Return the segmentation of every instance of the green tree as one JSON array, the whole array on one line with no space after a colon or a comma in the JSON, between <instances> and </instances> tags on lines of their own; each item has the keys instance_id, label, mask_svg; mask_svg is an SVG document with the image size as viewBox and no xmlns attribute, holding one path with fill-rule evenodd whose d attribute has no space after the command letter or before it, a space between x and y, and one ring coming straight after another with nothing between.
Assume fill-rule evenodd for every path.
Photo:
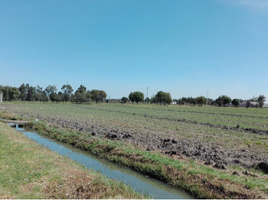
<instances>
[{"instance_id":1,"label":"green tree","mask_svg":"<svg viewBox=\"0 0 268 200\"><path fill-rule=\"evenodd\" d=\"M125 104L128 100L128 98L126 97L122 97L121 99L121 103Z\"/></svg>"},{"instance_id":2,"label":"green tree","mask_svg":"<svg viewBox=\"0 0 268 200\"><path fill-rule=\"evenodd\" d=\"M67 84L65 85L63 85L61 89L63 93L63 101L69 101L70 99L70 97L73 91L73 87L72 89L71 85Z\"/></svg>"},{"instance_id":3,"label":"green tree","mask_svg":"<svg viewBox=\"0 0 268 200\"><path fill-rule=\"evenodd\" d=\"M233 106L238 107L240 104L240 100L238 99L233 99L232 102L231 102Z\"/></svg>"},{"instance_id":4,"label":"green tree","mask_svg":"<svg viewBox=\"0 0 268 200\"><path fill-rule=\"evenodd\" d=\"M88 90L86 93L86 101L89 102L90 102L91 98L91 91Z\"/></svg>"},{"instance_id":5,"label":"green tree","mask_svg":"<svg viewBox=\"0 0 268 200\"><path fill-rule=\"evenodd\" d=\"M165 95L165 99L164 104L166 105L167 103L167 105L171 104L172 100L170 93L166 93Z\"/></svg>"},{"instance_id":6,"label":"green tree","mask_svg":"<svg viewBox=\"0 0 268 200\"><path fill-rule=\"evenodd\" d=\"M197 102L196 98L189 97L188 100L189 103L194 105L194 107L197 103Z\"/></svg>"},{"instance_id":7,"label":"green tree","mask_svg":"<svg viewBox=\"0 0 268 200\"><path fill-rule=\"evenodd\" d=\"M26 98L27 93L25 84L22 84L19 88L20 95L19 96L22 101L24 101Z\"/></svg>"},{"instance_id":8,"label":"green tree","mask_svg":"<svg viewBox=\"0 0 268 200\"><path fill-rule=\"evenodd\" d=\"M204 96L200 96L196 98L197 103L201 106L206 103L206 98Z\"/></svg>"},{"instance_id":9,"label":"green tree","mask_svg":"<svg viewBox=\"0 0 268 200\"><path fill-rule=\"evenodd\" d=\"M107 97L107 95L105 91L101 90L100 89L99 94L98 101L104 101Z\"/></svg>"},{"instance_id":10,"label":"green tree","mask_svg":"<svg viewBox=\"0 0 268 200\"><path fill-rule=\"evenodd\" d=\"M90 92L92 100L96 102L97 103L100 101L104 101L106 99L107 95L105 91L101 90L100 90L92 89L94 90L90 90L92 91Z\"/></svg>"},{"instance_id":11,"label":"green tree","mask_svg":"<svg viewBox=\"0 0 268 200\"><path fill-rule=\"evenodd\" d=\"M150 100L150 103L153 103L151 104L156 103L156 99L155 95L153 95Z\"/></svg>"},{"instance_id":12,"label":"green tree","mask_svg":"<svg viewBox=\"0 0 268 200\"><path fill-rule=\"evenodd\" d=\"M259 95L258 99L259 107L262 108L263 108L264 102L266 101L266 97L263 95Z\"/></svg>"},{"instance_id":13,"label":"green tree","mask_svg":"<svg viewBox=\"0 0 268 200\"><path fill-rule=\"evenodd\" d=\"M222 104L225 108L225 105L231 103L231 98L225 95L221 95L223 96L220 96L217 98L215 102L220 106L222 106Z\"/></svg>"},{"instance_id":14,"label":"green tree","mask_svg":"<svg viewBox=\"0 0 268 200\"><path fill-rule=\"evenodd\" d=\"M134 100L134 96L132 91L129 95L129 99L132 103L136 102Z\"/></svg>"},{"instance_id":15,"label":"green tree","mask_svg":"<svg viewBox=\"0 0 268 200\"><path fill-rule=\"evenodd\" d=\"M129 94L129 98L130 98L132 102L136 102L137 104L142 101L144 100L144 94L141 92L137 91Z\"/></svg>"},{"instance_id":16,"label":"green tree","mask_svg":"<svg viewBox=\"0 0 268 200\"><path fill-rule=\"evenodd\" d=\"M220 108L223 104L223 99L220 95L215 101L218 105Z\"/></svg>"},{"instance_id":17,"label":"green tree","mask_svg":"<svg viewBox=\"0 0 268 200\"><path fill-rule=\"evenodd\" d=\"M77 104L79 102L82 103L86 100L86 87L82 85L80 85L80 86L76 91L74 97L75 95L75 100Z\"/></svg>"},{"instance_id":18,"label":"green tree","mask_svg":"<svg viewBox=\"0 0 268 200\"><path fill-rule=\"evenodd\" d=\"M57 95L57 97L56 101L59 102L64 101L64 95L60 90Z\"/></svg>"},{"instance_id":19,"label":"green tree","mask_svg":"<svg viewBox=\"0 0 268 200\"><path fill-rule=\"evenodd\" d=\"M35 99L36 91L34 87L30 86L27 88L27 92L26 99L28 101L33 101Z\"/></svg>"},{"instance_id":20,"label":"green tree","mask_svg":"<svg viewBox=\"0 0 268 200\"><path fill-rule=\"evenodd\" d=\"M225 95L222 95L224 106L227 104L230 104L232 100L231 99L231 98Z\"/></svg>"},{"instance_id":21,"label":"green tree","mask_svg":"<svg viewBox=\"0 0 268 200\"><path fill-rule=\"evenodd\" d=\"M19 96L19 89L15 87L5 86L3 88L2 86L3 99L11 101L17 99Z\"/></svg>"},{"instance_id":22,"label":"green tree","mask_svg":"<svg viewBox=\"0 0 268 200\"><path fill-rule=\"evenodd\" d=\"M167 93L162 91L158 91L156 95L155 94L156 102L158 103L166 105L166 104L170 104L172 101L172 99L170 93Z\"/></svg>"},{"instance_id":23,"label":"green tree","mask_svg":"<svg viewBox=\"0 0 268 200\"><path fill-rule=\"evenodd\" d=\"M56 86L50 85L46 87L45 91L48 96L52 93L56 92L57 91Z\"/></svg>"},{"instance_id":24,"label":"green tree","mask_svg":"<svg viewBox=\"0 0 268 200\"><path fill-rule=\"evenodd\" d=\"M58 100L58 96L56 92L53 92L49 94L49 97L50 99L53 103Z\"/></svg>"},{"instance_id":25,"label":"green tree","mask_svg":"<svg viewBox=\"0 0 268 200\"><path fill-rule=\"evenodd\" d=\"M35 86L35 101L41 101L39 102L43 101L43 91L42 86L41 88L38 84L36 88Z\"/></svg>"}]
</instances>

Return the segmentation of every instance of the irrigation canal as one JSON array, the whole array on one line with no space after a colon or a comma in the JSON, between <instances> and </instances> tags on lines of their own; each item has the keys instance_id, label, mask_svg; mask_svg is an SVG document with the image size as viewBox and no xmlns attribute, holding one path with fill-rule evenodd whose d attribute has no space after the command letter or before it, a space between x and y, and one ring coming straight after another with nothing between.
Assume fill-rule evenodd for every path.
<instances>
[{"instance_id":1,"label":"irrigation canal","mask_svg":"<svg viewBox=\"0 0 268 200\"><path fill-rule=\"evenodd\" d=\"M56 152L73 160L85 166L89 169L93 169L99 171L103 174L108 178L115 179L121 181L130 186L136 191L141 193L146 194L155 199L192 199L193 197L189 194L182 190L175 188L164 183L160 181L146 176L131 169L104 160L96 157L96 156L67 144L52 140L44 136L39 134L32 130L27 130L20 128L16 125L9 123L11 125L16 126L16 130L19 131L29 138L51 150Z\"/></svg>"}]
</instances>

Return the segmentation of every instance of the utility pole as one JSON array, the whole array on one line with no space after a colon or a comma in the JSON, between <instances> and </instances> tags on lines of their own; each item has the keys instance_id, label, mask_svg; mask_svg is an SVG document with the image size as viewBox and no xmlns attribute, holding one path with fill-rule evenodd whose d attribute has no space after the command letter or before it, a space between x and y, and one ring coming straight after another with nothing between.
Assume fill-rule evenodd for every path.
<instances>
[{"instance_id":1,"label":"utility pole","mask_svg":"<svg viewBox=\"0 0 268 200\"><path fill-rule=\"evenodd\" d=\"M208 105L208 92L210 91L207 91L207 96L206 94L207 100L206 101L206 105Z\"/></svg>"}]
</instances>

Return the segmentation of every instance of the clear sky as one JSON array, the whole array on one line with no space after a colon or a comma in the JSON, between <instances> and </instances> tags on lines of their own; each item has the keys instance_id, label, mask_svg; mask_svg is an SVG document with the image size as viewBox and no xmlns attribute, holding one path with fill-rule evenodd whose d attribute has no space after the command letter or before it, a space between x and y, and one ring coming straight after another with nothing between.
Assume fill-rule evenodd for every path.
<instances>
[{"instance_id":1,"label":"clear sky","mask_svg":"<svg viewBox=\"0 0 268 200\"><path fill-rule=\"evenodd\" d=\"M56 84L58 89L67 82L76 90L81 83L89 89L104 89L111 98L120 98L127 95L133 91L141 91L146 94L146 88L149 87L149 98L159 90L170 92L173 98L205 95L209 90L209 97L214 98L224 94L234 98L240 98L247 99L263 93L268 98L268 0L42 0L0 0L0 85L7 85L19 87L23 83L28 83L33 86L39 85L43 87Z\"/></svg>"}]
</instances>

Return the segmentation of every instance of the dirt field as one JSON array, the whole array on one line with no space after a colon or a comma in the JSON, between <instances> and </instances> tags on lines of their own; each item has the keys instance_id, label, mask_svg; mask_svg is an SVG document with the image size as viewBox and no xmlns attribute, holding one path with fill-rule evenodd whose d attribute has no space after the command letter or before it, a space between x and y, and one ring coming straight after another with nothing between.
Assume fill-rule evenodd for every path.
<instances>
[{"instance_id":1,"label":"dirt field","mask_svg":"<svg viewBox=\"0 0 268 200\"><path fill-rule=\"evenodd\" d=\"M238 165L247 168L251 168L259 163L268 161L267 124L268 110L262 109L228 108L206 107L169 106L135 105L106 104L92 105L60 104L17 103L19 104L3 104L6 110L28 117L46 121L64 127L85 132L97 137L104 137L114 140L121 140L138 146L149 151L161 151L162 154L184 156L193 159L197 159L203 162L207 165L212 165L216 168L224 169L228 165Z\"/></svg>"}]
</instances>

